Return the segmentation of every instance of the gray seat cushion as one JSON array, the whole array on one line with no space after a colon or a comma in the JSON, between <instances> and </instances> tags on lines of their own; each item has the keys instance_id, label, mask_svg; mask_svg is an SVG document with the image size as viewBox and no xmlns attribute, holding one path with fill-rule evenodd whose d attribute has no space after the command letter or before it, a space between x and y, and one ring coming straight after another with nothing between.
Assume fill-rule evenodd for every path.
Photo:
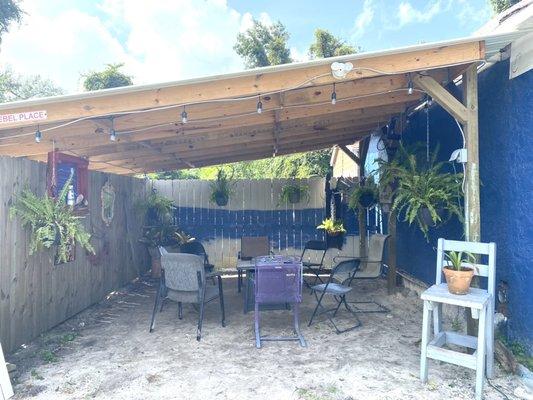
<instances>
[{"instance_id":1,"label":"gray seat cushion","mask_svg":"<svg viewBox=\"0 0 533 400\"><path fill-rule=\"evenodd\" d=\"M320 292L324 292L336 295L340 295L345 294L351 291L353 289L350 287L345 286L335 283L330 283L326 289L326 284L321 284L313 286L312 289L313 290Z\"/></svg>"},{"instance_id":2,"label":"gray seat cushion","mask_svg":"<svg viewBox=\"0 0 533 400\"><path fill-rule=\"evenodd\" d=\"M179 291L168 289L167 295L166 297L171 300L178 302L187 303L199 303L198 295L198 291ZM216 298L219 296L218 286L208 285L206 288L205 301L207 302Z\"/></svg>"}]
</instances>

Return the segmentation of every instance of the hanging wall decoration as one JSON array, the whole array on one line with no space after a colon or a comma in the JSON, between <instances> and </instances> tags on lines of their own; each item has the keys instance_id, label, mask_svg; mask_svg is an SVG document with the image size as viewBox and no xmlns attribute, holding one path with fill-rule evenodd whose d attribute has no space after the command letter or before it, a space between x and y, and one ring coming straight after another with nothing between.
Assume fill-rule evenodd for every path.
<instances>
[{"instance_id":1,"label":"hanging wall decoration","mask_svg":"<svg viewBox=\"0 0 533 400\"><path fill-rule=\"evenodd\" d=\"M50 197L56 198L60 191L71 175L72 175L71 187L66 200L73 207L76 212L82 214L88 211L88 160L82 158L59 152L55 150L48 153L47 186L47 192Z\"/></svg>"},{"instance_id":2,"label":"hanging wall decoration","mask_svg":"<svg viewBox=\"0 0 533 400\"><path fill-rule=\"evenodd\" d=\"M114 217L114 207L116 194L115 193L115 189L108 179L102 187L101 192L101 215L102 219L106 226L110 226L112 221Z\"/></svg>"}]
</instances>

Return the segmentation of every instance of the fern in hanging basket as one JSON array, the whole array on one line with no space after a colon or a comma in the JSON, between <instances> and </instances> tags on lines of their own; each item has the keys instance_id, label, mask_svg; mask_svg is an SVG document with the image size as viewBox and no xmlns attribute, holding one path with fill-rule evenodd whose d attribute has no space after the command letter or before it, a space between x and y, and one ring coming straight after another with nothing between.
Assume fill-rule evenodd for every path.
<instances>
[{"instance_id":1,"label":"fern in hanging basket","mask_svg":"<svg viewBox=\"0 0 533 400\"><path fill-rule=\"evenodd\" d=\"M57 262L62 263L68 261L69 253L69 247L73 244L79 243L88 253L96 254L90 242L91 236L80 221L81 217L75 215L72 207L66 204L68 189L72 179L72 175L67 181L56 199L45 195L41 197L34 194L30 189L26 188L17 196L10 210L10 218L19 217L23 227L29 227L31 232L31 238L29 254L57 246Z\"/></svg>"},{"instance_id":2,"label":"fern in hanging basket","mask_svg":"<svg viewBox=\"0 0 533 400\"><path fill-rule=\"evenodd\" d=\"M365 208L370 208L377 204L379 200L379 191L377 186L374 182L372 178L369 178L364 186L359 186L354 189L350 195L348 204L349 208L355 210L360 207Z\"/></svg>"},{"instance_id":3,"label":"fern in hanging basket","mask_svg":"<svg viewBox=\"0 0 533 400\"><path fill-rule=\"evenodd\" d=\"M295 204L299 203L303 201L309 204L310 198L310 190L308 185L288 184L283 187L281 191L279 199L278 206L284 203L287 204Z\"/></svg>"}]
</instances>

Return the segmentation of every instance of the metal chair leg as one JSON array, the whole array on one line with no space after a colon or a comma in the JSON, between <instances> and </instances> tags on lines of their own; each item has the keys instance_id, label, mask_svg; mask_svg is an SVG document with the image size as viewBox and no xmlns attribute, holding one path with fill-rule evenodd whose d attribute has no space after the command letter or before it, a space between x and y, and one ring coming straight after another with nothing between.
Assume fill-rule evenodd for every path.
<instances>
[{"instance_id":1,"label":"metal chair leg","mask_svg":"<svg viewBox=\"0 0 533 400\"><path fill-rule=\"evenodd\" d=\"M258 303L255 303L254 310L254 321L256 348L261 348L261 340L259 324L259 307Z\"/></svg>"},{"instance_id":2,"label":"metal chair leg","mask_svg":"<svg viewBox=\"0 0 533 400\"><path fill-rule=\"evenodd\" d=\"M299 303L293 303L294 315L294 327L295 333L297 336L302 347L307 347L306 341L301 333L299 323Z\"/></svg>"},{"instance_id":3,"label":"metal chair leg","mask_svg":"<svg viewBox=\"0 0 533 400\"><path fill-rule=\"evenodd\" d=\"M219 299L221 311L221 321L222 327L225 327L226 326L225 317L225 312L224 301L222 284L222 280L220 276L218 278L219 295Z\"/></svg>"},{"instance_id":4,"label":"metal chair leg","mask_svg":"<svg viewBox=\"0 0 533 400\"><path fill-rule=\"evenodd\" d=\"M200 341L201 339L201 334L203 319L204 313L204 309L205 305L203 301L202 301L200 305L199 319L198 323L197 334L197 341Z\"/></svg>"},{"instance_id":5,"label":"metal chair leg","mask_svg":"<svg viewBox=\"0 0 533 400\"><path fill-rule=\"evenodd\" d=\"M320 297L314 310L310 320L308 324L308 326L311 326L312 323L314 318L316 315L318 310L321 305L322 300L325 294L323 291ZM315 297L319 298L318 297L316 293L316 291L312 291L315 293Z\"/></svg>"},{"instance_id":6,"label":"metal chair leg","mask_svg":"<svg viewBox=\"0 0 533 400\"><path fill-rule=\"evenodd\" d=\"M238 270L237 284L238 286L238 293L241 293L242 287L242 270Z\"/></svg>"},{"instance_id":7,"label":"metal chair leg","mask_svg":"<svg viewBox=\"0 0 533 400\"><path fill-rule=\"evenodd\" d=\"M161 286L159 286L155 297L155 301L152 316L149 331L151 333L153 331L155 323L155 318L161 295Z\"/></svg>"}]
</instances>

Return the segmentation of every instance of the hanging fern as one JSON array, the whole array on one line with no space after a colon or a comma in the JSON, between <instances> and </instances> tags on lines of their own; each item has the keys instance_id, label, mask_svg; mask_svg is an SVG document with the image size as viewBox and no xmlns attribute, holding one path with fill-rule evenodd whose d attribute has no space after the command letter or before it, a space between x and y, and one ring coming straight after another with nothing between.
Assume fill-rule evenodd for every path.
<instances>
[{"instance_id":1,"label":"hanging fern","mask_svg":"<svg viewBox=\"0 0 533 400\"><path fill-rule=\"evenodd\" d=\"M80 221L81 217L75 215L72 208L66 204L68 189L72 179L72 175L67 181L56 199L50 197L46 195L39 197L26 187L16 198L14 204L10 209L10 218L19 217L23 227L29 227L31 232L31 239L29 253L32 254L43 249L48 249L57 244L58 263L68 262L69 245L78 243L86 250L91 253L95 253L90 241L90 235Z\"/></svg>"}]
</instances>

